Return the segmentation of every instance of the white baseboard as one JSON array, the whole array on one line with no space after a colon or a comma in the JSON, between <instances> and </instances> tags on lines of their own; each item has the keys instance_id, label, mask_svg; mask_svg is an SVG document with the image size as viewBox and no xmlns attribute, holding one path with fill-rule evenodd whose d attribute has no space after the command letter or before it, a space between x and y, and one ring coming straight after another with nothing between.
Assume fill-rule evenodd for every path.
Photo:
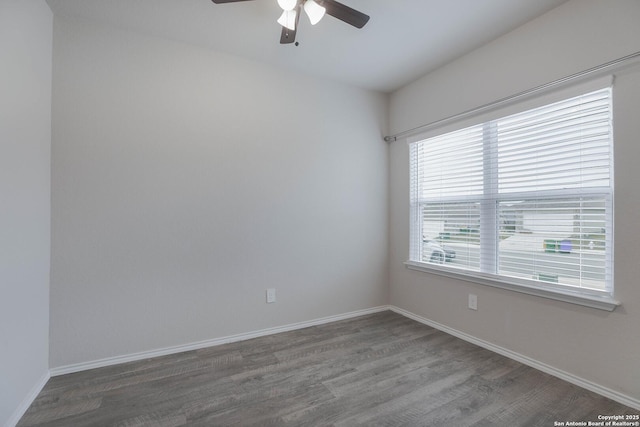
<instances>
[{"instance_id":1,"label":"white baseboard","mask_svg":"<svg viewBox=\"0 0 640 427\"><path fill-rule=\"evenodd\" d=\"M24 415L33 402L44 387L50 378L50 372L46 371L25 397L20 405L16 409L10 417L5 423L5 427L15 427L19 421Z\"/></svg>"},{"instance_id":2,"label":"white baseboard","mask_svg":"<svg viewBox=\"0 0 640 427\"><path fill-rule=\"evenodd\" d=\"M50 372L51 376L56 376L98 368L129 362L142 360L150 358L206 348L224 344L236 342L273 334L290 331L347 319L389 310L391 308L385 305L322 318L276 327L197 342L125 355L112 357L91 361L51 368Z\"/></svg>"},{"instance_id":3,"label":"white baseboard","mask_svg":"<svg viewBox=\"0 0 640 427\"><path fill-rule=\"evenodd\" d=\"M459 338L466 341L524 364L573 384L608 398L624 405L640 410L640 400L584 379L572 374L523 355L480 339L465 333L420 316L395 306L390 306L389 309L399 314Z\"/></svg>"}]
</instances>

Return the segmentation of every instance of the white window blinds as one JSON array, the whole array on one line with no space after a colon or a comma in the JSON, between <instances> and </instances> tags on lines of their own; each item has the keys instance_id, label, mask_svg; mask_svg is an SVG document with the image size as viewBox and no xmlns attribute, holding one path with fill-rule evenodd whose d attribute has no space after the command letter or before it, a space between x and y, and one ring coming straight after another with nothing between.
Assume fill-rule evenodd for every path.
<instances>
[{"instance_id":1,"label":"white window blinds","mask_svg":"<svg viewBox=\"0 0 640 427\"><path fill-rule=\"evenodd\" d=\"M528 283L598 292L612 292L613 171L612 159L611 89L607 88L590 93L410 144L411 202L411 261L440 264L444 267L519 280Z\"/></svg>"}]
</instances>

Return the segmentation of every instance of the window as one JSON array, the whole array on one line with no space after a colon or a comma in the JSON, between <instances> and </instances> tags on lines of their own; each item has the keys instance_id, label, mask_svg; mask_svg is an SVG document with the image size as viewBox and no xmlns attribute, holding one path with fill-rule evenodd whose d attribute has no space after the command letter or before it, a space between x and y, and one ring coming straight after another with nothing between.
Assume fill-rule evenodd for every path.
<instances>
[{"instance_id":1,"label":"window","mask_svg":"<svg viewBox=\"0 0 640 427\"><path fill-rule=\"evenodd\" d=\"M583 295L613 295L613 267L613 148L611 102L611 89L607 88L438 136L410 143L411 205L411 237L409 265L427 268L431 271L456 272L469 276L559 292L571 292Z\"/></svg>"}]
</instances>

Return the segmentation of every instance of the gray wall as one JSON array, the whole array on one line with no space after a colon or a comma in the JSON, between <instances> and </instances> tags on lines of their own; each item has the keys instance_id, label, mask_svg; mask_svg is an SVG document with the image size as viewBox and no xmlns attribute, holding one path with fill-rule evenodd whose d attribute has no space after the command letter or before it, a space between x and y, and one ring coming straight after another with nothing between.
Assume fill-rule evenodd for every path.
<instances>
[{"instance_id":1,"label":"gray wall","mask_svg":"<svg viewBox=\"0 0 640 427\"><path fill-rule=\"evenodd\" d=\"M30 400L29 396L36 392L48 376L50 217L51 79L52 44L52 13L44 1L4 0L0 2L0 426L15 421Z\"/></svg>"},{"instance_id":2,"label":"gray wall","mask_svg":"<svg viewBox=\"0 0 640 427\"><path fill-rule=\"evenodd\" d=\"M52 194L51 368L181 345L385 305L388 297L388 147L381 138L387 123L387 99L384 95L324 81L193 46L56 16L54 27ZM277 287L278 303L265 305L265 288Z\"/></svg>"},{"instance_id":3,"label":"gray wall","mask_svg":"<svg viewBox=\"0 0 640 427\"><path fill-rule=\"evenodd\" d=\"M619 72L614 88L615 167L615 295L624 305L611 313L408 270L402 264L408 259L409 239L409 195L408 148L404 140L392 143L390 151L390 250L391 304L428 319L625 395L640 400L640 335L637 330L640 323L640 265L637 261L640 245L638 222L640 207L638 166L640 125L637 115L640 110L640 67ZM640 50L640 2L633 0L602 1L594 0L572 0L533 21L407 86L391 95L390 124L392 133L405 130L473 108L624 56ZM467 309L468 293L478 294L478 312Z\"/></svg>"}]
</instances>

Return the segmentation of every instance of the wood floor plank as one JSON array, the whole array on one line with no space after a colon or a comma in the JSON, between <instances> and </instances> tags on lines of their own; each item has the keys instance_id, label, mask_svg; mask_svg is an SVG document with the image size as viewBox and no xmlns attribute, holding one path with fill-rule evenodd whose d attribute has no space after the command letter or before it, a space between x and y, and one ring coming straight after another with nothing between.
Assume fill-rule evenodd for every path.
<instances>
[{"instance_id":1,"label":"wood floor plank","mask_svg":"<svg viewBox=\"0 0 640 427\"><path fill-rule=\"evenodd\" d=\"M102 402L102 398L85 399L69 401L65 401L63 405L58 404L38 406L36 410L28 411L20 422L20 425L28 426L39 425L45 425L49 422L70 416L86 413L100 408Z\"/></svg>"},{"instance_id":2,"label":"wood floor plank","mask_svg":"<svg viewBox=\"0 0 640 427\"><path fill-rule=\"evenodd\" d=\"M555 421L596 421L599 414L638 414L635 410L389 311L224 345L51 378L17 426L75 427L92 426L106 427L255 426L489 426L553 426Z\"/></svg>"},{"instance_id":3,"label":"wood floor plank","mask_svg":"<svg viewBox=\"0 0 640 427\"><path fill-rule=\"evenodd\" d=\"M187 425L186 417L183 413L169 414L150 413L123 420L116 423L113 427L143 427L147 426L164 427L178 427Z\"/></svg>"}]
</instances>

